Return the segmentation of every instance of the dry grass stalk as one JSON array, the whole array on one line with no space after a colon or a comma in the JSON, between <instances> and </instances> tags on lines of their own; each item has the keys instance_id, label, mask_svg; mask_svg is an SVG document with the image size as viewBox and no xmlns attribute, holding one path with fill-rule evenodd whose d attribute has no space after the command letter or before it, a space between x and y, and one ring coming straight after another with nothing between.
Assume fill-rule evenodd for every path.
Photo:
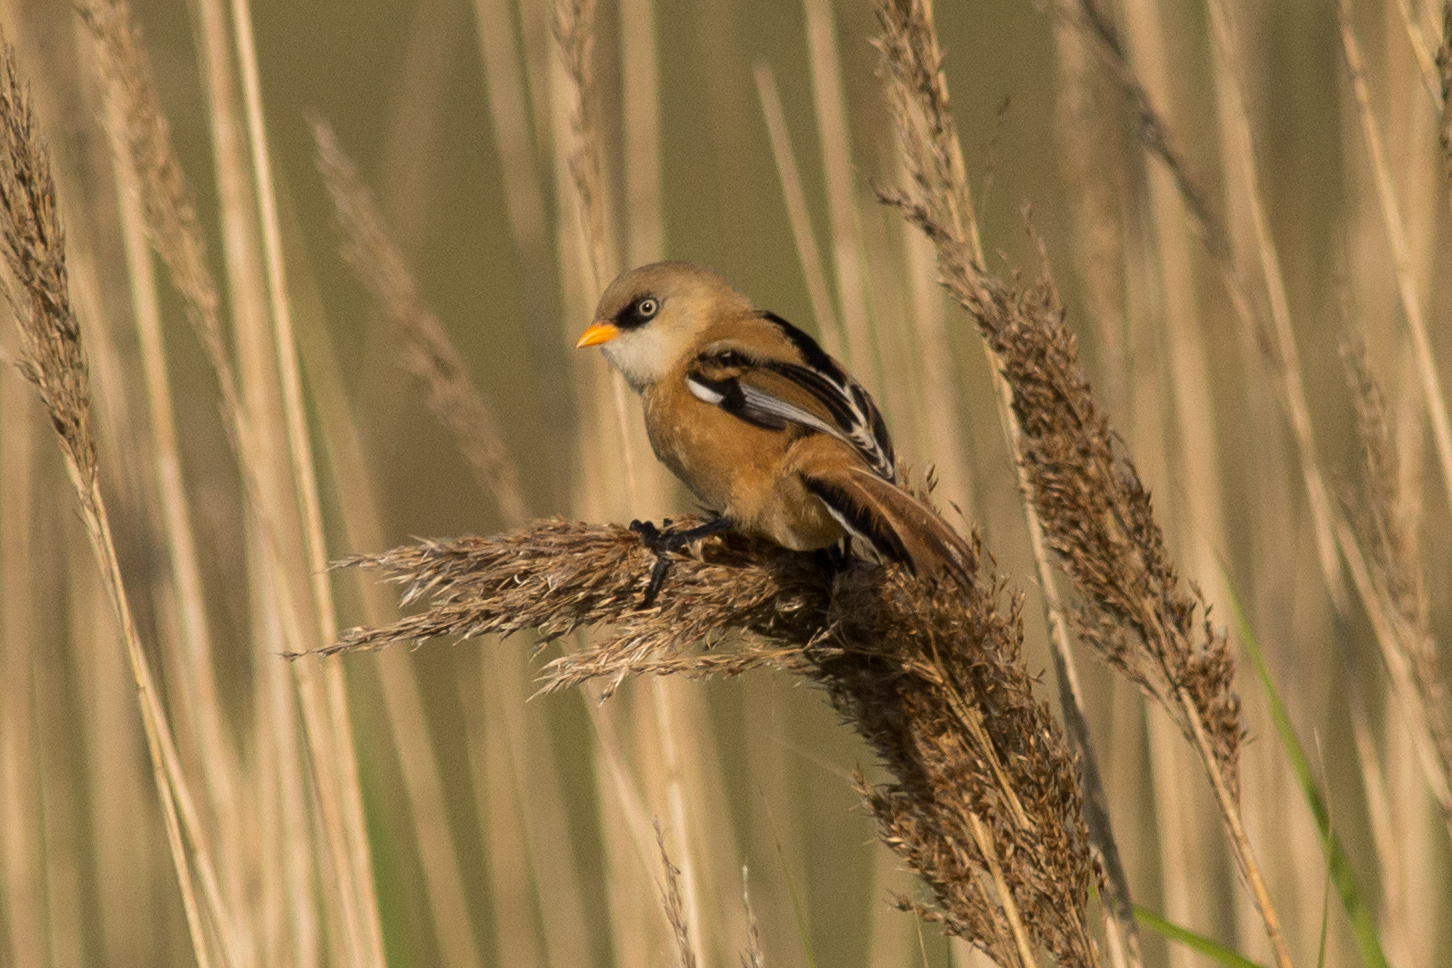
<instances>
[{"instance_id":1,"label":"dry grass stalk","mask_svg":"<svg viewBox=\"0 0 1452 968\"><path fill-rule=\"evenodd\" d=\"M277 464L262 457L252 430L253 411L243 402L238 377L224 348L217 292L206 263L201 231L150 78L150 70L125 6L93 2L81 12L96 41L110 97L125 121L123 130L128 161L142 177L149 237L170 270L220 383L224 424L238 456L244 484L257 515L263 550L276 578L288 570L284 562L294 529L280 530L267 468ZM313 742L308 743L322 795L319 799L338 875L346 886L341 893L345 927L354 948L381 960L381 940L368 910L373 907L356 781L341 704L341 680L313 683L301 676L302 707ZM331 628L329 593L313 568L313 601L303 602L285 580L275 580L270 591L278 597L284 635L296 642L308 634L300 616L310 607L321 627ZM270 241L268 269L277 326L286 328L286 306L279 313L280 269L274 217L263 221ZM284 385L293 389L287 429L296 454L300 437L295 367L288 349L281 354ZM254 65L242 57L254 133L260 126ZM297 461L291 462L304 509L316 512L315 490ZM291 906L300 939L309 936L306 904ZM234 11L240 41L251 28L245 7ZM204 21L217 29L222 19L214 4L204 4ZM316 526L295 529L309 538L313 556L320 553ZM265 171L258 169L259 189L271 199ZM250 290L234 281L234 298L241 300ZM266 288L263 292L247 304L258 308L266 301ZM302 958L312 957L306 940L298 947ZM207 31L209 53L215 56L213 39L216 30ZM290 347L291 335L277 335L280 345ZM235 136L224 143L238 149ZM229 164L237 160L223 151Z\"/></svg>"},{"instance_id":2,"label":"dry grass stalk","mask_svg":"<svg viewBox=\"0 0 1452 968\"><path fill-rule=\"evenodd\" d=\"M1340 0L1339 13L1344 56L1350 77L1395 269L1399 297L1413 343L1425 408L1430 419L1448 502L1452 508L1452 420L1449 416L1437 363L1433 356L1421 300L1418 295L1409 243L1390 167L1371 106L1359 44L1351 25L1349 8L1345 0Z\"/></svg>"},{"instance_id":3,"label":"dry grass stalk","mask_svg":"<svg viewBox=\"0 0 1452 968\"><path fill-rule=\"evenodd\" d=\"M748 922L747 948L741 957L742 968L765 968L765 957L760 935L759 925L751 902L749 888L749 875L747 865L742 865L742 899Z\"/></svg>"},{"instance_id":4,"label":"dry grass stalk","mask_svg":"<svg viewBox=\"0 0 1452 968\"><path fill-rule=\"evenodd\" d=\"M614 218L601 123L603 113L594 64L597 0L563 0L555 5L554 34L564 74L561 90L568 105L569 136L556 142L556 151L570 175L569 185L563 187L577 213L578 245L588 256L588 283L578 295L591 304L620 268L616 240L624 233L635 253L661 257L649 249L663 238L658 192L660 184L657 115L654 67L623 66L623 96L635 102L622 107L624 165L634 170L624 178L632 211L623 219ZM712 850L698 851L688 834L693 827L686 810L686 790L704 791L714 758L708 755L684 760L676 752L683 747L674 723L691 714L696 693L675 691L658 679L650 690L659 755L646 763L646 784L664 796L671 821L674 851L680 862L687 922L696 938L704 941L699 884L710 881ZM620 373L595 369L590 374L599 401L590 409L602 417L598 438L582 440L583 452L610 455L609 464L623 467L628 508L661 507L670 484L662 466L652 460L638 466L635 455L646 451L640 423L628 415L627 391ZM621 44L633 60L654 55L654 26L644 9L627 2L621 11ZM641 811L628 803L635 795L621 798L640 857L649 865L648 830L643 828ZM709 840L734 864L736 856L727 835ZM589 490L601 490L598 464L583 477ZM605 717L594 715L599 737L609 744ZM616 763L617 751L605 749L607 765ZM617 787L624 789L624 774L617 775ZM613 408L614 427L607 426Z\"/></svg>"},{"instance_id":5,"label":"dry grass stalk","mask_svg":"<svg viewBox=\"0 0 1452 968\"><path fill-rule=\"evenodd\" d=\"M842 337L832 305L825 270L812 226L799 170L792 150L784 113L772 70L767 64L758 63L754 72L759 98L799 260L818 331L828 352L836 356L842 356Z\"/></svg>"},{"instance_id":6,"label":"dry grass stalk","mask_svg":"<svg viewBox=\"0 0 1452 968\"><path fill-rule=\"evenodd\" d=\"M1438 132L1447 179L1452 183L1452 0L1444 0L1442 34L1435 60L1441 95L1440 114Z\"/></svg>"},{"instance_id":7,"label":"dry grass stalk","mask_svg":"<svg viewBox=\"0 0 1452 968\"><path fill-rule=\"evenodd\" d=\"M665 257L665 235L663 211L663 176L661 162L661 114L656 17L652 0L626 0L618 5L620 49L628 53L621 60L621 88L620 97L624 192L622 218L625 231L625 259L627 265L635 266L657 261Z\"/></svg>"},{"instance_id":8,"label":"dry grass stalk","mask_svg":"<svg viewBox=\"0 0 1452 968\"><path fill-rule=\"evenodd\" d=\"M574 403L575 385L565 358L571 348L559 339L560 291L553 237L539 157L535 152L536 135L547 144L543 132L535 128L535 119L526 85L526 59L512 25L515 18L510 0L474 0L476 30L489 107L488 114L500 162L503 195L517 259L517 287L526 316L529 357L536 362L535 379L540 388L538 401L545 426L571 427L575 420ZM571 466L573 443L570 433L553 434L545 453L552 467ZM551 480L550 495L563 495L563 481ZM527 4L522 16L527 20L535 5Z\"/></svg>"},{"instance_id":9,"label":"dry grass stalk","mask_svg":"<svg viewBox=\"0 0 1452 968\"><path fill-rule=\"evenodd\" d=\"M637 603L655 557L623 527L570 524L556 519L491 540L468 538L424 543L343 562L376 568L404 589L404 602L430 601L426 610L383 627L351 629L323 654L363 650L444 635L471 637L537 628L549 639L597 625L609 626L589 648L554 660L545 669L544 689L553 690L603 678L607 696L625 676L638 674L733 675L764 665L798 672L825 686L833 703L873 746L895 776L894 784L868 792L885 840L922 874L936 894L936 905L904 904L987 950L1004 965L1035 964L1014 940L1016 932L1051 951L1064 964L1097 964L1083 921L1087 889L1093 875L1072 759L1046 707L1035 702L1021 659L1020 598L1000 612L998 581L974 568L967 589L927 587L895 569L856 560L835 576L819 559L735 536L705 543L701 558L679 557L660 605L645 610ZM691 652L695 644L718 645L730 639L734 647Z\"/></svg>"},{"instance_id":10,"label":"dry grass stalk","mask_svg":"<svg viewBox=\"0 0 1452 968\"><path fill-rule=\"evenodd\" d=\"M100 0L83 0L76 10L93 37L109 98L123 122L114 126L113 135L123 139L130 165L142 181L142 198L149 241L170 271L172 282L183 297L188 317L218 378L225 418L233 445L245 454L246 430L236 424L243 411L236 376L225 348L218 291L207 261L204 239L192 194L176 155L169 124L162 112L150 66L127 4Z\"/></svg>"},{"instance_id":11,"label":"dry grass stalk","mask_svg":"<svg viewBox=\"0 0 1452 968\"><path fill-rule=\"evenodd\" d=\"M476 801L488 835L496 948L505 963L542 964L534 921L530 872L538 838L531 825L543 822L515 802L516 777L538 770L553 776L554 764L538 753L522 767L512 762L506 738L529 728L519 722L529 711L500 684L518 681L520 660L506 650L488 650L481 666L462 671L460 688ZM435 936L445 965L477 965L480 956L456 839L449 820L445 780L434 750L414 662L401 651L379 656L378 676L407 797ZM304 327L302 350L331 469L349 547L382 547L383 531L357 425L353 421L331 342L320 326ZM329 128L316 122L324 178L335 197L351 198L363 210L344 217L344 247L360 242L359 236L374 236L373 252L364 251L357 269L366 282L391 275L390 270L367 261L380 251L393 260L419 311L432 322L440 354L459 363L460 357L420 298L395 244L385 235L382 220L351 162L336 146ZM549 899L552 929L564 932L583 946L574 916L565 929L560 911L579 895L577 884L538 884L541 901L553 889L563 897ZM396 614L385 590L360 581L366 621L382 622ZM493 415L463 374L460 385L440 391L460 394L456 408L462 413ZM492 424L463 427L464 438L479 439L495 432ZM543 796L529 798L532 812L557 813ZM345 226L348 217L359 216L370 225L360 232ZM487 703L474 698L481 681L493 690ZM502 461L510 460L497 436L488 442ZM333 165L347 169L343 178L336 177L323 161L331 153ZM512 512L500 511L510 525L509 512L524 517L522 504ZM443 379L425 368L426 383ZM505 469L509 480L517 478L513 465ZM487 492L488 480L478 481Z\"/></svg>"},{"instance_id":12,"label":"dry grass stalk","mask_svg":"<svg viewBox=\"0 0 1452 968\"><path fill-rule=\"evenodd\" d=\"M182 472L178 433L148 226L160 224L159 199L171 198L170 210L195 228L196 216L174 158L160 159L152 170L152 191L144 191L134 162L164 156L170 137L157 109L135 28L125 8L92 3L79 11L91 35L107 90L106 129L112 144L112 163L120 184L119 201L126 257L146 388L161 510L168 545L188 688L175 694L189 712L201 751L200 766L213 809L229 896L240 898L243 860L238 854L242 839L234 834L240 823L238 789L242 780L235 742L225 719L215 667L200 556ZM220 351L215 299L201 252L174 260L191 266L202 275L186 284L202 295L190 305L210 298L212 317L196 320L215 342L210 352ZM175 233L178 247L186 248L198 241L194 235ZM147 216L148 199L154 210Z\"/></svg>"},{"instance_id":13,"label":"dry grass stalk","mask_svg":"<svg viewBox=\"0 0 1452 968\"><path fill-rule=\"evenodd\" d=\"M1193 178L1169 128L1146 89L1129 65L1124 44L1110 13L1093 0L1054 0L1052 12L1080 31L1119 82L1134 111L1140 141L1146 150L1163 162L1184 199L1193 227L1213 256L1219 259L1227 258L1231 251L1230 240L1219 220L1212 215L1207 195Z\"/></svg>"},{"instance_id":14,"label":"dry grass stalk","mask_svg":"<svg viewBox=\"0 0 1452 968\"><path fill-rule=\"evenodd\" d=\"M99 485L96 445L90 426L91 387L81 346L79 324L71 308L65 256L65 241L47 152L36 133L31 103L18 78L13 48L0 34L0 216L0 247L12 276L2 290L15 315L20 335L19 372L37 388L58 436L68 473L79 500L83 521L112 602L135 680L153 773L196 958L201 968L211 964L212 952L184 841L178 798L186 796L185 781L178 769L167 716L162 706L129 607L107 513ZM189 823L186 834L197 851L205 842L198 827ZM209 898L218 929L226 922L221 909Z\"/></svg>"},{"instance_id":15,"label":"dry grass stalk","mask_svg":"<svg viewBox=\"0 0 1452 968\"><path fill-rule=\"evenodd\" d=\"M1266 355L1277 375L1277 388L1295 435L1328 589L1338 611L1345 612L1339 557L1344 559L1394 679L1398 676L1396 633L1390 611L1379 599L1370 567L1356 532L1331 502L1317 460L1311 420L1275 246L1267 226L1239 83L1237 49L1220 3L1209 5L1218 52L1227 60L1232 108L1230 142L1244 177L1269 299L1275 344L1261 336L1263 347L1274 346ZM1399 289L1415 342L1422 327L1420 309L1413 296L1404 236L1385 164L1380 157L1380 137L1371 118L1357 46L1343 14L1343 40L1396 262ZM1113 38L1113 26L1105 17L1071 15L1067 18L1099 42L1100 53L1129 96L1142 109L1153 110L1116 44L1104 41ZM1222 230L1202 234L1236 308L1245 323L1259 336L1268 330L1241 285L1242 274L1229 251L1207 243L1217 235L1229 238ZM1445 469L1443 398L1429 350L1419 342L1417 362ZM1209 217L1205 209L1195 204L1202 197L1174 154L1161 151L1154 137L1141 135L1146 148L1170 166L1195 217ZM1434 790L1440 790L1439 771L1428 770ZM1093 12L1092 0L1081 0L1082 9ZM1063 2L1055 8L1061 14L1073 8ZM1444 480L1452 497L1452 480L1444 472ZM1164 131L1164 122L1156 121L1154 127ZM1433 744L1424 740L1420 745L1426 750ZM1426 729L1413 733L1425 738Z\"/></svg>"},{"instance_id":16,"label":"dry grass stalk","mask_svg":"<svg viewBox=\"0 0 1452 968\"><path fill-rule=\"evenodd\" d=\"M318 638L325 641L335 635L337 624L331 586L326 573L327 556L319 494L306 417L282 251L281 230L261 98L260 77L248 0L234 0L232 5L234 35L262 236L268 298L280 388L280 403L286 434L298 528ZM327 760L315 759L314 776L323 794L325 828L335 858L345 923L356 963L381 968L385 963L382 932L345 685L340 670L325 671L320 684L305 675L298 680L305 697L303 706L313 743L326 744ZM320 693L315 700L307 697L316 690Z\"/></svg>"},{"instance_id":17,"label":"dry grass stalk","mask_svg":"<svg viewBox=\"0 0 1452 968\"><path fill-rule=\"evenodd\" d=\"M419 293L417 282L384 227L381 213L352 160L344 154L329 126L317 120L312 124L317 148L317 164L334 205L334 213L342 240L342 255L381 306L403 348L403 364L425 385L429 407L453 436L478 484L493 496L506 525L517 526L528 517L513 461L505 450L494 413L471 382L466 364Z\"/></svg>"},{"instance_id":18,"label":"dry grass stalk","mask_svg":"<svg viewBox=\"0 0 1452 968\"><path fill-rule=\"evenodd\" d=\"M1204 761L1239 868L1252 891L1280 965L1288 966L1289 955L1276 913L1245 834L1239 806L1238 760L1242 731L1238 698L1232 688L1233 664L1226 641L1211 628L1197 590L1185 591L1167 555L1150 500L1131 462L1118 449L1078 364L1078 349L1050 279L1030 287L987 277L964 225L967 190L929 13L919 0L898 0L879 5L887 89L913 185L907 192L883 192L885 197L938 244L940 279L976 321L1013 390L1013 407L1022 434L1018 451L1048 543L1059 555L1081 594L1076 624L1081 635L1112 665L1163 706Z\"/></svg>"},{"instance_id":19,"label":"dry grass stalk","mask_svg":"<svg viewBox=\"0 0 1452 968\"><path fill-rule=\"evenodd\" d=\"M1128 366L1127 330L1126 227L1121 224L1127 179L1119 129L1120 112L1103 103L1107 98L1088 39L1061 18L1055 18L1053 26L1058 83L1055 115L1056 159L1073 199L1075 254L1086 310L1102 334L1096 346L1102 362L1098 370L1105 375L1098 389L1109 413L1126 413Z\"/></svg>"},{"instance_id":20,"label":"dry grass stalk","mask_svg":"<svg viewBox=\"0 0 1452 968\"><path fill-rule=\"evenodd\" d=\"M675 941L680 968L696 968L699 961L688 930L686 912L682 899L680 879L681 871L671 861L666 845L664 832L658 818L653 818L653 824L665 879L663 884L659 886L663 908Z\"/></svg>"},{"instance_id":21,"label":"dry grass stalk","mask_svg":"<svg viewBox=\"0 0 1452 968\"><path fill-rule=\"evenodd\" d=\"M814 111L819 135L833 258L847 363L869 386L880 385L878 356L874 353L870 331L862 236L855 199L853 162L832 5L825 0L803 0Z\"/></svg>"},{"instance_id":22,"label":"dry grass stalk","mask_svg":"<svg viewBox=\"0 0 1452 968\"><path fill-rule=\"evenodd\" d=\"M564 94L567 102L568 134L556 143L556 153L571 178L560 190L569 194L577 219L576 239L585 269L583 285L577 292L582 303L592 304L619 269L612 237L605 162L599 131L594 65L596 0L557 0L553 24L556 47L564 72ZM627 414L626 388L620 375L612 371L594 380L597 391L607 387L623 460L626 491L635 507L643 496L653 498L661 491L662 479L660 470L639 472L635 458L637 449Z\"/></svg>"},{"instance_id":23,"label":"dry grass stalk","mask_svg":"<svg viewBox=\"0 0 1452 968\"><path fill-rule=\"evenodd\" d=\"M295 534L313 535L314 554L320 553L314 528L280 526L287 507L273 483L287 473L258 440L251 397L244 402L239 374L226 351L220 313L221 300L206 261L203 233L154 88L150 66L126 5L90 0L79 12L95 40L108 97L123 120L122 141L114 146L141 179L148 238L167 266L219 382L223 420L250 501L267 566L264 596L273 597L283 619L278 625L285 639L303 648L309 634L303 616L311 608L321 627L332 628L331 609L321 567L310 569L316 601L305 601L284 575L308 573L287 565ZM351 747L341 711L341 680L331 675L322 683L306 673L297 679L320 806L334 874L341 889L324 892L350 947L364 962L381 963L382 953ZM224 129L219 170L230 173L232 191L224 191L224 217L245 226L234 191L245 179L238 129L225 126L214 103L213 122ZM314 929L305 873L292 872L288 890L298 958L315 958ZM263 744L278 743L291 731L292 700L275 689L269 693L269 713L257 721ZM226 58L225 17L215 2L201 4L208 58ZM234 306L246 304L265 316L266 286L246 286L233 277ZM284 812L292 834L309 837L302 801L288 804ZM229 67L213 78L212 93L233 83ZM292 769L281 761L298 747L289 745L275 759L280 770ZM288 421L295 453L300 417ZM302 796L301 786L284 782L286 796ZM237 26L251 28L244 9L238 11ZM308 491L304 474L299 474L301 491ZM316 501L298 502L315 510ZM291 336L278 340L290 348ZM297 868L290 856L283 863Z\"/></svg>"},{"instance_id":24,"label":"dry grass stalk","mask_svg":"<svg viewBox=\"0 0 1452 968\"><path fill-rule=\"evenodd\" d=\"M930 5L925 3L880 4L879 17L885 34L878 44L884 56L884 75L890 107L899 132L899 160L911 180L940 203L943 223L961 243L960 253L980 268L983 262L982 246L960 145L956 133ZM1006 441L1015 458L1020 488L1024 495L1024 514L1043 598L1062 711L1079 761L1085 794L1085 818L1105 875L1107 908L1106 929L1112 939L1111 951L1138 964L1138 931L1127 881L1105 804L1106 800L1086 720L1055 571L1052 566L1036 503L1026 498L1033 489L1012 388L1004 376L997 351L990 341L984 342Z\"/></svg>"},{"instance_id":25,"label":"dry grass stalk","mask_svg":"<svg viewBox=\"0 0 1452 968\"><path fill-rule=\"evenodd\" d=\"M87 0L77 10L94 39L107 96L121 120L112 133L120 136L113 149L127 152L124 162L140 179L148 241L166 266L218 382L223 425L237 457L248 496L260 510L266 489L259 470L258 447L248 407L244 404L237 371L227 350L219 292L208 263L204 238L190 187L176 155L169 123L162 112L149 60L127 3ZM280 555L284 545L275 522L264 515L264 535L272 555ZM291 616L299 613L299 604L290 601L283 604Z\"/></svg>"},{"instance_id":26,"label":"dry grass stalk","mask_svg":"<svg viewBox=\"0 0 1452 968\"><path fill-rule=\"evenodd\" d=\"M1113 19L1092 0L1055 0L1053 12L1083 34L1121 88L1138 118L1138 137L1145 151L1162 162L1178 189L1190 219L1191 226L1206 248L1238 316L1254 335L1277 377L1277 387L1295 436L1324 580L1338 610L1344 612L1346 599L1337 552L1337 526L1333 504L1318 463L1309 408L1302 381L1300 363L1272 239L1258 214L1256 228L1272 312L1271 326L1266 323L1250 295L1242 268L1236 262L1228 233L1208 205L1206 192L1192 175L1176 146L1168 125L1129 62ZM1262 210L1247 127L1237 124L1232 134L1252 188L1248 195L1254 214ZM1218 44L1228 52L1228 37L1218 12L1212 4ZM1237 87L1231 87L1236 103L1241 101ZM1233 73L1228 80L1234 86L1238 81Z\"/></svg>"},{"instance_id":27,"label":"dry grass stalk","mask_svg":"<svg viewBox=\"0 0 1452 968\"><path fill-rule=\"evenodd\" d=\"M1399 706L1408 720L1421 764L1445 824L1452 834L1452 706L1438 667L1438 659L1430 628L1429 609L1418 538L1419 522L1401 483L1401 461L1380 384L1371 370L1363 345L1342 347L1349 380L1355 397L1358 435L1362 452L1363 499L1347 501L1348 508L1360 508L1361 543L1371 550L1367 571L1391 634L1378 637L1393 648L1383 651Z\"/></svg>"},{"instance_id":28,"label":"dry grass stalk","mask_svg":"<svg viewBox=\"0 0 1452 968\"><path fill-rule=\"evenodd\" d=\"M1410 0L1396 0L1396 5L1415 61L1428 95L1440 111L1443 98L1439 89L1438 68L1436 62L1436 53L1429 46L1426 33L1418 16L1418 11L1413 10Z\"/></svg>"},{"instance_id":29,"label":"dry grass stalk","mask_svg":"<svg viewBox=\"0 0 1452 968\"><path fill-rule=\"evenodd\" d=\"M11 685L0 696L0 871L6 885L4 946L12 965L45 963L44 858L37 820L40 764L34 739L44 726L28 685L44 639L37 632L43 612L39 602L35 563L37 521L44 515L35 482L37 443L41 438L38 406L28 386L6 373L0 380L0 413L6 415L0 429L0 678ZM0 367L15 365L8 338L0 342Z\"/></svg>"}]
</instances>

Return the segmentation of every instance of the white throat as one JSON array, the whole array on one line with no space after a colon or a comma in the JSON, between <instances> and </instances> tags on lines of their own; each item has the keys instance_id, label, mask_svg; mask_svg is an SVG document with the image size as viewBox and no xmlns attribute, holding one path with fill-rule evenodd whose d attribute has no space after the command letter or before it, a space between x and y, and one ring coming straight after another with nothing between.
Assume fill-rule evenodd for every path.
<instances>
[{"instance_id":1,"label":"white throat","mask_svg":"<svg viewBox=\"0 0 1452 968\"><path fill-rule=\"evenodd\" d=\"M600 347L607 359L624 377L626 381L635 392L640 393L667 375L685 350L686 333L672 333L670 329L648 324L640 329L628 330Z\"/></svg>"}]
</instances>

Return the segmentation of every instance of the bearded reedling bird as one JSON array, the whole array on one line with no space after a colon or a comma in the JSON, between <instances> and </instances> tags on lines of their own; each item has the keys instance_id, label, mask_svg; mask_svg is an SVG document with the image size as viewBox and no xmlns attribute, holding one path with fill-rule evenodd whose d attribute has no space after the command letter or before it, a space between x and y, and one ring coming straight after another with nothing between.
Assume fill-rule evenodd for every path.
<instances>
[{"instance_id":1,"label":"bearded reedling bird","mask_svg":"<svg viewBox=\"0 0 1452 968\"><path fill-rule=\"evenodd\" d=\"M686 262L661 262L633 269L616 278L601 296L593 324L578 338L577 349L597 345L643 401L648 437L657 456L719 517L698 528L665 534L637 521L631 526L659 556L645 602L653 601L668 568L663 552L726 528L767 538L790 550L822 549L851 534L884 558L903 563L916 574L964 576L973 556L968 544L938 514L899 486L892 444L880 413L867 392L808 335L773 313L760 310L715 271Z\"/></svg>"}]
</instances>

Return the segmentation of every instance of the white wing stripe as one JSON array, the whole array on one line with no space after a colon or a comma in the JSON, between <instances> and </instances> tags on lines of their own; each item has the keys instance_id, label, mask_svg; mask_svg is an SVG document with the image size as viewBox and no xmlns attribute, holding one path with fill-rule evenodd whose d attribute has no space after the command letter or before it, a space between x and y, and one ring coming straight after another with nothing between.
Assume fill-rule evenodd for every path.
<instances>
[{"instance_id":1,"label":"white wing stripe","mask_svg":"<svg viewBox=\"0 0 1452 968\"><path fill-rule=\"evenodd\" d=\"M748 409L803 425L838 438L851 445L851 441L845 439L838 430L809 412L797 406L747 384L738 384L742 392L743 401Z\"/></svg>"},{"instance_id":2,"label":"white wing stripe","mask_svg":"<svg viewBox=\"0 0 1452 968\"><path fill-rule=\"evenodd\" d=\"M720 405L725 398L724 394L709 387L688 375L686 381L690 392L698 399L712 405Z\"/></svg>"},{"instance_id":3,"label":"white wing stripe","mask_svg":"<svg viewBox=\"0 0 1452 968\"><path fill-rule=\"evenodd\" d=\"M893 469L876 438L864 422L860 422L849 432L845 432L797 406L747 384L739 384L747 407L752 410L794 422L834 437L868 457L875 469L891 480Z\"/></svg>"}]
</instances>

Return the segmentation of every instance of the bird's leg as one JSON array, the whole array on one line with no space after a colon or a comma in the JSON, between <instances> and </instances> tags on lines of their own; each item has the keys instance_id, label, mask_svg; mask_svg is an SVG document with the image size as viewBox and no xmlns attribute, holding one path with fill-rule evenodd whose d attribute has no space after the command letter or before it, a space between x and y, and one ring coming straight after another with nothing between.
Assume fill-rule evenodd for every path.
<instances>
[{"instance_id":1,"label":"bird's leg","mask_svg":"<svg viewBox=\"0 0 1452 968\"><path fill-rule=\"evenodd\" d=\"M695 541L727 529L731 526L729 518L719 517L693 528L674 532L662 532L653 523L633 520L629 528L639 536L643 545L657 554L657 558L643 600L642 607L649 607L654 604L669 570L671 560L666 554ZM664 522L669 527L669 518Z\"/></svg>"}]
</instances>

